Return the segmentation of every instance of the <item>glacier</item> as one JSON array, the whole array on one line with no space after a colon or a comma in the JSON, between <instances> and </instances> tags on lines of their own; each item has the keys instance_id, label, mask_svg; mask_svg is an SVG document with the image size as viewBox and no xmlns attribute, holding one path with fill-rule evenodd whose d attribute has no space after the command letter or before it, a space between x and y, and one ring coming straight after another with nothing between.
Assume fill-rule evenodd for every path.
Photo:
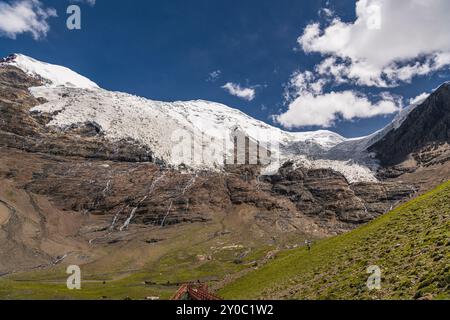
<instances>
[{"instance_id":1,"label":"glacier","mask_svg":"<svg viewBox=\"0 0 450 320\"><path fill-rule=\"evenodd\" d=\"M67 68L42 62L20 54L14 54L0 61L0 65L16 66L30 76L37 77L43 81L43 86L30 88L31 93L37 98L44 98L46 102L31 109L31 112L51 115L51 121L46 125L53 129L62 131L88 123L93 123L99 128L104 138L113 142L128 141L149 147L159 159L170 165L176 166L185 165L194 170L222 170L226 161L223 156L234 153L236 135L237 131L254 143L269 148L271 161L265 166L263 174L275 174L280 166L287 161L293 161L296 165L312 168L330 168L343 174L349 182L376 181L375 172L378 164L365 149L383 137L387 132L398 127L407 115L405 110L389 126L369 136L356 139L347 139L334 132L323 130L308 132L288 132L255 119L238 110L219 103L201 100L168 102L156 101L124 93L105 90L92 81Z\"/></svg>"}]
</instances>

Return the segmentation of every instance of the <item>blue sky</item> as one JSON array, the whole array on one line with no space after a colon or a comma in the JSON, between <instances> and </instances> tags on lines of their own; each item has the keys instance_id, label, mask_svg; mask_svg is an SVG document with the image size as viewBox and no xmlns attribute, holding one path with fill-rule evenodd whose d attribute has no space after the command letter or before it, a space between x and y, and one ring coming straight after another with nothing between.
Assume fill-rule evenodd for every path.
<instances>
[{"instance_id":1,"label":"blue sky","mask_svg":"<svg viewBox=\"0 0 450 320\"><path fill-rule=\"evenodd\" d=\"M12 0L0 2L13 5L19 1L34 1L41 8L55 8L58 16L44 18L49 28L36 39L28 32L17 32L13 35L0 32L0 56L15 52L22 53L47 62L66 66L98 83L103 88L131 93L153 99L166 101L200 99L215 101L237 108L256 118L277 126L297 131L315 130L326 127L347 137L366 135L384 126L394 115L393 105L399 106L399 98L403 97L403 104L408 104L409 99L431 90L450 78L448 65L439 66L428 72L414 71L419 74L405 81L397 74L388 87L363 81L359 73L356 79L349 76L344 80L325 74L318 75L314 68L328 57L341 58L345 53L351 58L380 60L366 52L353 55L360 47L348 54L341 46L330 48L320 43L319 34L312 40L305 39L303 46L296 40L305 33L306 27L318 22L323 33L336 17L342 21L340 27L349 29L356 18L355 1L246 0L242 1L206 0L127 1L97 0L94 6L84 1L78 1L82 15L82 30L67 30L66 25L68 0ZM337 113L329 123L305 120L304 115L319 108L330 113L322 104L343 96L320 98L332 92L358 92L354 108L359 108L362 96L375 106L366 106L372 113L350 112L347 117ZM312 74L311 85L323 78L327 81L319 93L293 87L294 95L287 100L284 94L286 85L293 79L296 71L302 73L309 70ZM230 83L254 90L254 97L251 101L231 95L223 86ZM404 63L423 63L433 52L405 58ZM383 113L374 110L377 101L383 100L389 92L389 97ZM432 44L436 52L446 52L446 42ZM309 102L300 99L293 105L295 98L311 95ZM405 45L421 39L403 39ZM276 122L272 116L286 114ZM423 52L422 48L413 47L411 51ZM209 75L215 71L221 76L214 78ZM393 57L403 57L400 49ZM379 50L389 50L378 45ZM293 112L285 113L291 106ZM350 68L346 59L346 67Z\"/></svg>"}]
</instances>

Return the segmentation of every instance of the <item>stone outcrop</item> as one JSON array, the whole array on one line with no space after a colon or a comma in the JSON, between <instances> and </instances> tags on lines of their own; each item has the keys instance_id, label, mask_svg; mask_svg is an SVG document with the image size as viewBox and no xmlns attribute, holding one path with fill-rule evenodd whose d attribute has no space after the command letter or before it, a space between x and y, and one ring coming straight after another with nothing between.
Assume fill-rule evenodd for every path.
<instances>
[{"instance_id":1,"label":"stone outcrop","mask_svg":"<svg viewBox=\"0 0 450 320\"><path fill-rule=\"evenodd\" d=\"M349 184L343 175L330 169L320 169L308 170L301 168L294 169L290 164L286 164L277 175L264 178L273 185L273 192L287 197L295 204L298 211L319 220L321 225L329 228L350 229L356 225L367 222L388 211L398 202L413 195L415 191L413 187L395 183L359 183Z\"/></svg>"}]
</instances>

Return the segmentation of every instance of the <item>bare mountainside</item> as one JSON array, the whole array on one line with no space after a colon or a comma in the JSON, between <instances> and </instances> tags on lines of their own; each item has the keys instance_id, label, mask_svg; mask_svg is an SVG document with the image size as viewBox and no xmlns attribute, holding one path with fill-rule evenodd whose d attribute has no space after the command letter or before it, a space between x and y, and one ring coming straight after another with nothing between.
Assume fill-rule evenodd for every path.
<instances>
[{"instance_id":1,"label":"bare mountainside","mask_svg":"<svg viewBox=\"0 0 450 320\"><path fill-rule=\"evenodd\" d=\"M79 264L92 279L119 280L139 273L139 279L147 281L156 294L176 289L177 281L216 280L265 261L268 253L303 243L305 238L316 239L346 232L377 217L450 176L446 154L448 145L441 140L425 144L411 156L420 155L421 161L412 160L387 167L365 148L359 148L354 157L345 157L342 153L367 138L349 140L329 131L290 133L267 125L231 108L211 102L200 101L165 103L100 89L96 84L66 68L51 65L20 55L14 55L2 60L0 67L0 237L0 276L52 279L68 264ZM403 120L385 130L389 134L409 123ZM190 140L171 139L173 132L188 133ZM244 150L237 150L236 143L243 136ZM249 151L253 145L257 151L253 162ZM382 141L383 133L370 141ZM181 267L173 271L173 263Z\"/></svg>"}]
</instances>

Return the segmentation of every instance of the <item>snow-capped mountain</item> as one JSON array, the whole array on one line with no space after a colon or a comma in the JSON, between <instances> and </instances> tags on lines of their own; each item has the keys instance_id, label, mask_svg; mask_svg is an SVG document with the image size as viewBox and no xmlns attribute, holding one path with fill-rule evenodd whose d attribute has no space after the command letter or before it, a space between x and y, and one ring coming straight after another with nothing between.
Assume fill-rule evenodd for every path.
<instances>
[{"instance_id":1,"label":"snow-capped mountain","mask_svg":"<svg viewBox=\"0 0 450 320\"><path fill-rule=\"evenodd\" d=\"M29 270L46 265L53 266L57 263L87 263L86 254L99 257L95 248L110 262L112 253L116 260L129 253L129 245L135 246L140 253L162 243L170 245L194 234L212 234L211 247L241 243L241 234L250 245L271 243L278 238L282 244L293 235L312 238L346 232L383 214L403 199L408 199L417 190L407 183L392 181L370 181L374 174L364 165L348 159L340 160L326 159L326 153L346 139L327 131L308 133L288 133L255 120L236 110L216 103L201 101L165 103L104 90L69 72L58 73L61 69L26 58L14 56L2 61L0 68L0 204L6 204L6 224L1 229L6 235L0 255L0 273L16 270L18 265ZM264 163L266 172L277 172L266 176L261 165L225 165L219 155L227 146L232 155L247 162L245 151L256 150L260 159L281 157L278 162ZM179 165L184 162L181 151L194 156L194 163ZM234 138L244 144L235 143L240 148L234 148ZM17 259L11 260L11 247Z\"/></svg>"},{"instance_id":2,"label":"snow-capped mountain","mask_svg":"<svg viewBox=\"0 0 450 320\"><path fill-rule=\"evenodd\" d=\"M97 84L88 79L65 67L50 64L39 61L21 54L14 54L0 60L0 63L6 65L14 66L20 69L30 76L38 77L44 80L48 86L54 87L61 86L85 89L94 89L99 88Z\"/></svg>"},{"instance_id":3,"label":"snow-capped mountain","mask_svg":"<svg viewBox=\"0 0 450 320\"><path fill-rule=\"evenodd\" d=\"M361 153L366 154L367 147L383 137L387 132L404 120L405 114L385 129L365 138L357 139L347 139L330 131L299 132L295 133L287 132L250 117L240 111L221 104L202 100L170 102L155 101L119 92L104 90L92 81L67 68L38 61L25 55L15 54L0 61L0 65L16 66L28 75L41 79L45 85L29 89L35 97L44 98L47 102L33 108L31 112L50 115L51 119L47 126L59 131L87 124L95 124L104 138L114 142L123 141L143 145L151 149L157 158L170 165L178 165L183 164L194 169L207 169L220 170L225 162L234 163L229 158L235 156L236 136L246 136L250 141L240 141L245 146L258 146L258 157L261 157L260 150L269 150L270 161L266 163L266 173L276 172L281 164L292 159L300 165L312 168L331 168L344 174L349 181L374 181L373 163L366 162L369 157L362 157Z\"/></svg>"},{"instance_id":4,"label":"snow-capped mountain","mask_svg":"<svg viewBox=\"0 0 450 320\"><path fill-rule=\"evenodd\" d=\"M410 113L425 100L420 100L413 104L402 109L393 120L393 121L383 128L367 136L358 138L348 139L338 144L327 151L325 157L330 159L339 160L352 159L363 163L367 166L371 167L372 170L376 170L378 166L378 162L374 157L375 155L368 152L368 148L385 137L390 131L398 129L407 118Z\"/></svg>"}]
</instances>

